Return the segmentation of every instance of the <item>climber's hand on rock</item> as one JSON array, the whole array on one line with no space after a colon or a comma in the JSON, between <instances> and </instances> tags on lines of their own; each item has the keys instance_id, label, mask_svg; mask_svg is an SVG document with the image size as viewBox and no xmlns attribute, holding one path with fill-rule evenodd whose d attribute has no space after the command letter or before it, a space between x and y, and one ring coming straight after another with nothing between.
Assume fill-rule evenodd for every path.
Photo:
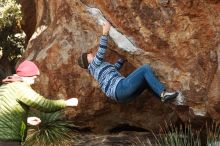
<instances>
[{"instance_id":1,"label":"climber's hand on rock","mask_svg":"<svg viewBox=\"0 0 220 146\"><path fill-rule=\"evenodd\" d=\"M108 33L110 29L111 26L109 22L106 21L103 25L103 35L108 35Z\"/></svg>"}]
</instances>

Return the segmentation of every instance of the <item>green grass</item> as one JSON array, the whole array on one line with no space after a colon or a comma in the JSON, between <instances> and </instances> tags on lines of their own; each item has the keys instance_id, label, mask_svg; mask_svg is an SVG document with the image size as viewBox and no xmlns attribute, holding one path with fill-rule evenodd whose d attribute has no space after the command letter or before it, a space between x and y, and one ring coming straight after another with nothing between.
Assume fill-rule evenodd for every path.
<instances>
[{"instance_id":1,"label":"green grass","mask_svg":"<svg viewBox=\"0 0 220 146\"><path fill-rule=\"evenodd\" d=\"M206 125L207 141L207 145L210 146L219 146L220 144L220 127L219 123L213 123L213 125L212 123L210 127L207 123Z\"/></svg>"},{"instance_id":2,"label":"green grass","mask_svg":"<svg viewBox=\"0 0 220 146\"><path fill-rule=\"evenodd\" d=\"M145 140L140 140L138 136L133 143L133 146L200 146L204 145L211 146L220 146L220 124L216 122L210 123L203 127L202 126L200 130L193 130L192 126L190 122L189 123L176 126L177 125L169 124L168 126L167 122L161 129L161 132L157 133L157 134L153 132L151 133L155 136L152 138L145 138ZM203 138L205 139L201 139L201 137Z\"/></svg>"},{"instance_id":3,"label":"green grass","mask_svg":"<svg viewBox=\"0 0 220 146\"><path fill-rule=\"evenodd\" d=\"M169 125L166 123L164 128L162 128L162 132L158 135L153 134L156 140L156 144L159 146L201 146L201 143L199 138L200 132L201 131L193 131L191 125L192 124L188 124L177 126L175 126L172 124Z\"/></svg>"}]
</instances>

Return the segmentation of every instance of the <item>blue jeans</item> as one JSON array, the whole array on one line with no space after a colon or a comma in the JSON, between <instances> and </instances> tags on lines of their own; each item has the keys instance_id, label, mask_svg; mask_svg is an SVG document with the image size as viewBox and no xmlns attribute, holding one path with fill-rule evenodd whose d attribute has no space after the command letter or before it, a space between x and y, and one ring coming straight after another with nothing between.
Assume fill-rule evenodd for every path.
<instances>
[{"instance_id":1,"label":"blue jeans","mask_svg":"<svg viewBox=\"0 0 220 146\"><path fill-rule=\"evenodd\" d=\"M116 96L119 102L126 102L131 100L142 93L144 89L146 89L148 86L159 96L165 89L164 85L156 78L150 66L148 65L144 65L134 71L128 76L120 81L117 86L116 89Z\"/></svg>"}]
</instances>

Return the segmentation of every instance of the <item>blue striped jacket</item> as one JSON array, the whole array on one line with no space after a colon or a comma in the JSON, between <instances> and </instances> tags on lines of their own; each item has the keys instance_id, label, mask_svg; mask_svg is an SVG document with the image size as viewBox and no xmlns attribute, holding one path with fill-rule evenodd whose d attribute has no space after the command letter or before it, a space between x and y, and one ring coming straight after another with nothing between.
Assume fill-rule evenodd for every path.
<instances>
[{"instance_id":1,"label":"blue striped jacket","mask_svg":"<svg viewBox=\"0 0 220 146\"><path fill-rule=\"evenodd\" d=\"M117 100L115 93L116 88L119 82L120 81L124 78L118 71L122 66L124 62L124 60L122 59L118 59L118 60L115 64L111 64L107 62L104 61L104 56L106 52L107 46L108 37L103 35L102 37L101 35L100 41L99 48L92 62L89 64L88 69L90 74L98 81L100 86L102 90L106 95L107 96L114 100Z\"/></svg>"}]
</instances>

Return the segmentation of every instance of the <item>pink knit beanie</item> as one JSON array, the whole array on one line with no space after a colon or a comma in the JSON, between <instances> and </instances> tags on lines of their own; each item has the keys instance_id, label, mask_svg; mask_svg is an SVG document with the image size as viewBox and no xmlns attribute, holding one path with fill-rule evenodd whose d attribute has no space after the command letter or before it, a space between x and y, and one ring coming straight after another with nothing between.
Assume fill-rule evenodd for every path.
<instances>
[{"instance_id":1,"label":"pink knit beanie","mask_svg":"<svg viewBox=\"0 0 220 146\"><path fill-rule=\"evenodd\" d=\"M39 71L38 67L31 61L26 60L24 61L18 66L16 70L16 74L22 77L26 77L39 75L40 74Z\"/></svg>"}]
</instances>

